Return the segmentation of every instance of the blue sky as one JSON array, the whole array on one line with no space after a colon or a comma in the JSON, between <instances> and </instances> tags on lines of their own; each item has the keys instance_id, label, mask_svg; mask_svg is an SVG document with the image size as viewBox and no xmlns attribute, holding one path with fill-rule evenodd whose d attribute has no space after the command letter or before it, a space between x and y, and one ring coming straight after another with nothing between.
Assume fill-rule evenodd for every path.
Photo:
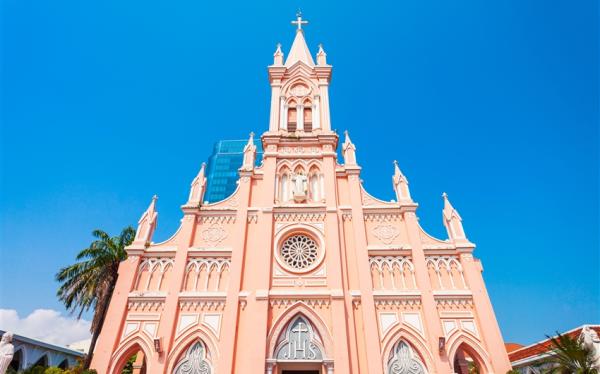
<instances>
[{"instance_id":1,"label":"blue sky","mask_svg":"<svg viewBox=\"0 0 600 374\"><path fill-rule=\"evenodd\" d=\"M0 236L0 308L15 309L23 318L39 307L64 311L55 298L54 273L90 242L92 229L101 228L115 234L124 226L135 223L155 192L159 197L159 227L154 240L166 239L177 228L190 182L218 139L243 138L252 130L260 133L268 128L269 90L266 69L278 41L288 50L295 32L289 23L299 5L310 22L305 35L313 53L322 42L334 69L330 93L333 128L351 131L366 188L377 197L392 199L392 160L397 159L408 178L422 224L431 234L445 238L441 215L443 190L461 214L468 235L478 246L475 253L484 262L484 276L506 341L535 342L551 332L600 321L599 293L598 12L596 1L434 1L424 0L351 2L317 1L230 2L86 1L58 1L4 0L2 16Z\"/></svg>"}]
</instances>

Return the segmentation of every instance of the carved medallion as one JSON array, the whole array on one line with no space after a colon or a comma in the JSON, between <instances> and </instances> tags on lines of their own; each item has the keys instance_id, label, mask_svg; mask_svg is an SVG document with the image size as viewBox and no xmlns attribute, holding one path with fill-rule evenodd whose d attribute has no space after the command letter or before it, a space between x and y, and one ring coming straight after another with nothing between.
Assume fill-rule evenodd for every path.
<instances>
[{"instance_id":1,"label":"carved medallion","mask_svg":"<svg viewBox=\"0 0 600 374\"><path fill-rule=\"evenodd\" d=\"M391 225L377 225L372 231L373 235L379 239L383 243L388 245L392 243L399 234L399 230L395 227Z\"/></svg>"},{"instance_id":2,"label":"carved medallion","mask_svg":"<svg viewBox=\"0 0 600 374\"><path fill-rule=\"evenodd\" d=\"M222 241L227 237L227 233L221 226L217 224L213 224L208 228L204 229L201 233L201 237L203 241L207 242L213 245L219 244Z\"/></svg>"}]
</instances>

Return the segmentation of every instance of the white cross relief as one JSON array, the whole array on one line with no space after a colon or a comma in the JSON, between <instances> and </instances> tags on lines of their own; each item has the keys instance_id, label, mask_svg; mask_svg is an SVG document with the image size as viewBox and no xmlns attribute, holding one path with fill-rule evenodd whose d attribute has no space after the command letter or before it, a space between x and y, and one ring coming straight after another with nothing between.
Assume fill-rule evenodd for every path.
<instances>
[{"instance_id":1,"label":"white cross relief","mask_svg":"<svg viewBox=\"0 0 600 374\"><path fill-rule=\"evenodd\" d=\"M302 29L302 25L306 25L309 22L302 19L302 14L300 10L298 10L298 12L296 14L297 20L291 22L292 24L297 25L298 30L300 30Z\"/></svg>"}]
</instances>

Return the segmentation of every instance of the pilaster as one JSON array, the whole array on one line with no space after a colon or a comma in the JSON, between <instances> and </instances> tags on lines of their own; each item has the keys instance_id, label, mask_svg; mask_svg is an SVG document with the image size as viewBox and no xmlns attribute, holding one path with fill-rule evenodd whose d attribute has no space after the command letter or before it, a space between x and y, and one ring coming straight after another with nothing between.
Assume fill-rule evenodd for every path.
<instances>
[{"instance_id":1,"label":"pilaster","mask_svg":"<svg viewBox=\"0 0 600 374\"><path fill-rule=\"evenodd\" d=\"M442 328L441 323L437 309L437 305L433 295L433 290L429 278L424 251L422 247L420 236L420 230L415 212L417 206L412 204L403 216L407 228L410 244L412 248L412 258L417 286L421 293L422 315L425 327L428 347L433 355L434 370L439 373L452 373L451 364L445 354L440 354L438 344L439 338L445 336Z\"/></svg>"},{"instance_id":2,"label":"pilaster","mask_svg":"<svg viewBox=\"0 0 600 374\"><path fill-rule=\"evenodd\" d=\"M361 295L361 307L363 316L364 332L366 343L367 366L369 373L383 373L383 369L380 350L381 345L378 331L376 311L374 302L369 264L369 258L367 248L367 239L364 224L361 190L359 178L359 169L357 166L355 170L349 170L348 182L352 211L352 223L355 246L356 256L358 264L358 273Z\"/></svg>"},{"instance_id":3,"label":"pilaster","mask_svg":"<svg viewBox=\"0 0 600 374\"><path fill-rule=\"evenodd\" d=\"M246 247L247 225L248 207L250 203L251 183L252 172L240 172L239 187L237 194L239 201L239 205L237 209L235 232L232 234L235 239L232 245L231 268L229 283L227 293L222 326L221 339L219 343L220 351L219 374L233 373L237 328L239 313L239 294L241 287L244 260Z\"/></svg>"},{"instance_id":4,"label":"pilaster","mask_svg":"<svg viewBox=\"0 0 600 374\"><path fill-rule=\"evenodd\" d=\"M140 253L144 253L142 248L134 254L130 254L127 259L121 262L119 266L117 281L103 325L102 332L98 338L95 350L92 359L91 368L95 369L100 373L107 373L109 369L112 354L116 349L119 343L123 326L126 320L127 314L128 296L133 287L137 277L137 273L141 259Z\"/></svg>"},{"instance_id":5,"label":"pilaster","mask_svg":"<svg viewBox=\"0 0 600 374\"><path fill-rule=\"evenodd\" d=\"M471 290L476 313L481 327L480 332L486 345L492 366L492 371L498 374L507 372L511 369L511 365L507 353L505 349L503 340L490 299L485 286L482 275L483 270L480 261L474 259L470 252L460 254L460 259L465 279Z\"/></svg>"},{"instance_id":6,"label":"pilaster","mask_svg":"<svg viewBox=\"0 0 600 374\"><path fill-rule=\"evenodd\" d=\"M168 354L171 350L176 335L179 310L179 295L184 280L189 248L192 243L196 224L196 216L192 213L186 213L182 219L181 228L177 240L177 249L175 256L172 274L160 319L159 327L156 337L162 338L161 354L156 352L149 359L153 373L165 373L168 365L167 359Z\"/></svg>"}]
</instances>

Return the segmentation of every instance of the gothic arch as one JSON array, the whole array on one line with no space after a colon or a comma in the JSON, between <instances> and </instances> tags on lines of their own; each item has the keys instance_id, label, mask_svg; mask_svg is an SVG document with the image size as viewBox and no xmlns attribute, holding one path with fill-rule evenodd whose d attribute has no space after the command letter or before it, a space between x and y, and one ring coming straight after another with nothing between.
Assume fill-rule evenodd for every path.
<instances>
[{"instance_id":1,"label":"gothic arch","mask_svg":"<svg viewBox=\"0 0 600 374\"><path fill-rule=\"evenodd\" d=\"M435 372L432 355L426 343L420 335L420 334L410 327L404 324L397 325L386 333L383 338L382 350L383 354L382 360L384 368L387 368L389 358L392 351L396 345L401 341L406 342L412 349L415 354L419 356L427 372Z\"/></svg>"},{"instance_id":2,"label":"gothic arch","mask_svg":"<svg viewBox=\"0 0 600 374\"><path fill-rule=\"evenodd\" d=\"M490 373L491 363L490 365L489 357L486 352L477 340L464 332L458 332L452 335L451 335L447 342L448 350L447 349L449 362L453 365L455 357L460 347L467 352L477 363L482 369L483 373L479 374Z\"/></svg>"},{"instance_id":3,"label":"gothic arch","mask_svg":"<svg viewBox=\"0 0 600 374\"><path fill-rule=\"evenodd\" d=\"M20 355L19 366L18 370L26 368L29 364L28 359L28 353L26 347L23 345L19 345L21 346L16 346L14 351L13 360L16 358L20 351Z\"/></svg>"},{"instance_id":4,"label":"gothic arch","mask_svg":"<svg viewBox=\"0 0 600 374\"><path fill-rule=\"evenodd\" d=\"M207 360L211 368L215 372L217 372L218 360L217 338L209 329L196 328L187 331L176 339L170 352L167 357L167 373L172 373L174 370L180 359L193 344L198 341L201 341L205 348Z\"/></svg>"},{"instance_id":5,"label":"gothic arch","mask_svg":"<svg viewBox=\"0 0 600 374\"><path fill-rule=\"evenodd\" d=\"M296 97L290 93L291 88L299 84L303 84L309 88L309 93L304 97L312 97L319 94L319 89L310 78L309 76L302 76L302 75L290 79L285 82L282 86L281 90L282 94L287 98L292 97Z\"/></svg>"},{"instance_id":6,"label":"gothic arch","mask_svg":"<svg viewBox=\"0 0 600 374\"><path fill-rule=\"evenodd\" d=\"M152 346L142 335L135 335L119 345L121 346L116 350L111 358L111 361L109 373L119 374L129 358L138 351L142 351L146 359L146 364L148 368L148 372L151 372L149 362L150 364L153 351L150 347Z\"/></svg>"},{"instance_id":7,"label":"gothic arch","mask_svg":"<svg viewBox=\"0 0 600 374\"><path fill-rule=\"evenodd\" d=\"M329 330L320 316L312 309L302 302L297 302L285 311L275 322L269 333L267 341L268 343L267 351L269 360L276 357L277 344L280 337L290 323L300 316L310 323L321 339L322 345L320 348L324 359L333 357L333 341Z\"/></svg>"}]
</instances>

